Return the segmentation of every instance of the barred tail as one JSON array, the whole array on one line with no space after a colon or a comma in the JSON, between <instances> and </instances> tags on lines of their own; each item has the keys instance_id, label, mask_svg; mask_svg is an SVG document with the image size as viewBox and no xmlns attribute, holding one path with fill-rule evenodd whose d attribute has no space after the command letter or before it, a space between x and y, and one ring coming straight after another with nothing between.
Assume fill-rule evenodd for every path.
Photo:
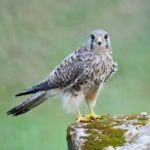
<instances>
[{"instance_id":1,"label":"barred tail","mask_svg":"<svg viewBox=\"0 0 150 150\"><path fill-rule=\"evenodd\" d=\"M7 112L7 115L10 115L17 116L27 112L33 108L39 105L45 101L47 99L46 94L48 94L44 91L40 92L39 92L35 94L30 97L25 101L19 105L13 108Z\"/></svg>"}]
</instances>

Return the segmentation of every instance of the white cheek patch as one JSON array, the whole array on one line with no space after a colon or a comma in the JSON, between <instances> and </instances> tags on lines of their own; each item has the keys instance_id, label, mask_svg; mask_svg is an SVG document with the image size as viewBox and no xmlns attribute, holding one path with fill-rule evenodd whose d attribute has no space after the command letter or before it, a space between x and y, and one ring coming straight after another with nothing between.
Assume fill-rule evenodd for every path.
<instances>
[{"instance_id":1,"label":"white cheek patch","mask_svg":"<svg viewBox=\"0 0 150 150\"><path fill-rule=\"evenodd\" d=\"M110 40L110 38L108 36L107 43L109 47L111 45Z\"/></svg>"}]
</instances>

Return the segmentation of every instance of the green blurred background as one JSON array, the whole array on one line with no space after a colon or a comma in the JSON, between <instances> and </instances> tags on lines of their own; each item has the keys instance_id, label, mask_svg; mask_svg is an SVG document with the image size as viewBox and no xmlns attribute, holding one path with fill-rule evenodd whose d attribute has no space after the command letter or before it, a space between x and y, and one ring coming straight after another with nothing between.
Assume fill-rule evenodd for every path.
<instances>
[{"instance_id":1,"label":"green blurred background","mask_svg":"<svg viewBox=\"0 0 150 150\"><path fill-rule=\"evenodd\" d=\"M14 94L21 90L26 88L47 76L54 66L60 63L63 58L84 43L92 29L102 28L106 30L110 33L112 39L112 43L114 60L118 62L119 66L119 72L108 81L98 98L98 101L95 109L97 113L124 114L145 111L150 112L150 28L150 1L148 0L93 0L6 0L0 0L0 150L63 150L67 149L66 136L66 130L67 126L75 121L75 115L66 113L61 106L61 102L57 99L51 99L28 113L19 117L11 117L6 115L6 111L15 105L21 102L24 98L15 98ZM82 112L86 113L86 107L84 107Z\"/></svg>"}]
</instances>

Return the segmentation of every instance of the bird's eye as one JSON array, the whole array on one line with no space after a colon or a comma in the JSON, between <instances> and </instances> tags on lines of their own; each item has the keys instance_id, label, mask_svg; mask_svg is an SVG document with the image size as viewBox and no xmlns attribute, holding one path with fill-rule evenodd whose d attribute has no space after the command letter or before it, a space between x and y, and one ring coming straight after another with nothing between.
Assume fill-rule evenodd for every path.
<instances>
[{"instance_id":1,"label":"bird's eye","mask_svg":"<svg viewBox=\"0 0 150 150\"><path fill-rule=\"evenodd\" d=\"M107 39L108 38L108 34L105 34L104 38Z\"/></svg>"},{"instance_id":2,"label":"bird's eye","mask_svg":"<svg viewBox=\"0 0 150 150\"><path fill-rule=\"evenodd\" d=\"M91 34L90 36L93 41L95 38L94 34Z\"/></svg>"}]
</instances>

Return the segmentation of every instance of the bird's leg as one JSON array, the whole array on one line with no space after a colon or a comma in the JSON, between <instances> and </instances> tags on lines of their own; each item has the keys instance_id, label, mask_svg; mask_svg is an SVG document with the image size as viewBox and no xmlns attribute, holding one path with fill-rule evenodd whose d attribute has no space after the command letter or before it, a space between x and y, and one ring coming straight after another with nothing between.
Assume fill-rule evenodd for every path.
<instances>
[{"instance_id":1,"label":"bird's leg","mask_svg":"<svg viewBox=\"0 0 150 150\"><path fill-rule=\"evenodd\" d=\"M88 103L88 107L89 109L90 115L95 116L96 115L91 104L92 103Z\"/></svg>"},{"instance_id":2,"label":"bird's leg","mask_svg":"<svg viewBox=\"0 0 150 150\"><path fill-rule=\"evenodd\" d=\"M100 119L100 116L98 114L97 116L93 109L92 104L93 103L87 102L88 107L89 111L89 114L85 115L85 118L90 120L91 119Z\"/></svg>"},{"instance_id":3,"label":"bird's leg","mask_svg":"<svg viewBox=\"0 0 150 150\"><path fill-rule=\"evenodd\" d=\"M80 110L78 106L76 106L77 119L77 123L78 121L79 123L82 118L82 116Z\"/></svg>"},{"instance_id":4,"label":"bird's leg","mask_svg":"<svg viewBox=\"0 0 150 150\"><path fill-rule=\"evenodd\" d=\"M82 122L84 122L89 121L84 117L82 116L80 111L79 106L76 106L77 119L76 120L77 123Z\"/></svg>"}]
</instances>

